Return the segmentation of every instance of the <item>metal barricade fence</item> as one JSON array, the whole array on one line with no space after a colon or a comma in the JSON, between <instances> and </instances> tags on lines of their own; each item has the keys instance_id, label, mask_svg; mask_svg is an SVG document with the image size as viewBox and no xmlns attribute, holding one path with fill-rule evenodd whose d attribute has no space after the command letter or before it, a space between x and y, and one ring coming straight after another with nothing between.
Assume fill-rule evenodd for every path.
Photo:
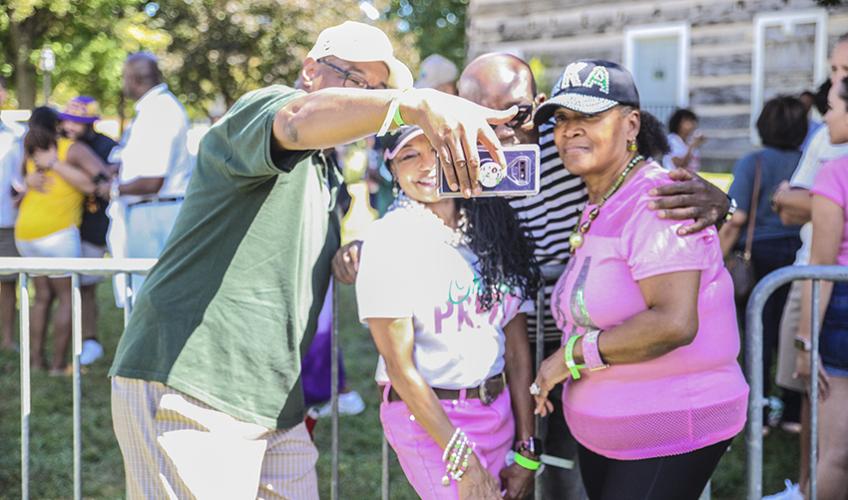
<instances>
[{"instance_id":1,"label":"metal barricade fence","mask_svg":"<svg viewBox=\"0 0 848 500\"><path fill-rule=\"evenodd\" d=\"M31 407L29 300L28 279L30 275L43 275L70 274L72 283L72 347L73 427L73 480L74 500L82 499L81 453L82 449L81 422L81 383L79 359L82 347L82 326L80 284L80 274L108 276L118 274L126 274L126 286L127 304L131 304L132 291L129 273L138 274L146 274L155 263L156 259L98 259L76 258L72 259L54 258L0 258L0 275L18 274L20 306L19 319L20 342L21 414L21 498L25 500L29 499L29 430ZM124 313L125 325L131 311L131 306L127 306Z\"/></svg>"},{"instance_id":2,"label":"metal barricade fence","mask_svg":"<svg viewBox=\"0 0 848 500\"><path fill-rule=\"evenodd\" d=\"M746 312L745 347L745 363L750 389L746 435L747 459L747 500L758 500L762 498L763 446L763 410L768 401L763 392L763 332L762 313L766 302L773 292L785 284L800 280L812 280L811 315L811 373L809 393L811 414L810 421L810 453L809 468L810 494L807 500L815 500L817 495L816 464L818 437L818 392L819 378L818 369L819 359L818 354L820 281L848 281L848 266L790 266L772 272L761 280L751 293Z\"/></svg>"},{"instance_id":3,"label":"metal barricade fence","mask_svg":"<svg viewBox=\"0 0 848 500\"><path fill-rule=\"evenodd\" d=\"M126 277L126 305L124 309L124 325L128 322L131 313L133 293L130 274L147 274L157 259L22 258L0 258L0 274L18 274L20 303L19 317L21 380L21 499L29 499L29 429L31 406L29 307L28 278L32 275L70 274L72 282L72 373L73 399L73 487L75 500L82 499L81 453L82 449L81 420L81 383L79 358L82 350L82 328L80 286L80 274L107 276L122 274ZM333 317L331 339L331 428L332 434L331 455L331 499L339 499L339 415L338 400L339 390L338 287L333 288ZM561 264L542 267L543 286L539 289L536 300L535 367L537 371L544 358L545 285L553 284L565 269ZM754 302L755 294L766 292L770 293L784 282L811 277L816 270L826 269L831 272L821 278L848 280L848 268L803 268L807 273L797 272L784 279L785 270L774 273L762 281L752 295L752 304L759 304L760 311L765 300ZM384 436L382 444L381 499L389 499L389 446ZM536 476L535 499L542 499L540 480ZM759 386L752 382L752 407L755 386L762 392L762 379L760 374ZM762 457L762 437L760 433L759 450L760 470ZM535 417L535 427L537 436L542 419ZM754 348L761 352L762 346L760 341ZM752 309L749 305L748 317L750 321ZM762 414L758 426L762 427ZM814 294L814 304L818 298Z\"/></svg>"}]
</instances>

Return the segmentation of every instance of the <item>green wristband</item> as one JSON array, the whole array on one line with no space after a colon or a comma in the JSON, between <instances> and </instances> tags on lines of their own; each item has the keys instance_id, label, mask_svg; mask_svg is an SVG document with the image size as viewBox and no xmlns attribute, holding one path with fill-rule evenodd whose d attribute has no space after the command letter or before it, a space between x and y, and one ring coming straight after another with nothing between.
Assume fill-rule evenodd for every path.
<instances>
[{"instance_id":1,"label":"green wristband","mask_svg":"<svg viewBox=\"0 0 848 500\"><path fill-rule=\"evenodd\" d=\"M518 452L514 452L514 462L523 468L529 470L534 471L538 470L541 466L541 462L525 457Z\"/></svg>"},{"instance_id":2,"label":"green wristband","mask_svg":"<svg viewBox=\"0 0 848 500\"><path fill-rule=\"evenodd\" d=\"M395 111L393 119L394 124L398 127L402 127L402 126L406 125L400 113L400 107L398 106Z\"/></svg>"},{"instance_id":3,"label":"green wristband","mask_svg":"<svg viewBox=\"0 0 848 500\"><path fill-rule=\"evenodd\" d=\"M565 347L564 357L565 363L571 374L573 380L579 380L581 377L579 370L584 369L586 365L576 365L574 358L574 347L577 342L584 335L580 334L581 335L575 335L569 338Z\"/></svg>"}]
</instances>

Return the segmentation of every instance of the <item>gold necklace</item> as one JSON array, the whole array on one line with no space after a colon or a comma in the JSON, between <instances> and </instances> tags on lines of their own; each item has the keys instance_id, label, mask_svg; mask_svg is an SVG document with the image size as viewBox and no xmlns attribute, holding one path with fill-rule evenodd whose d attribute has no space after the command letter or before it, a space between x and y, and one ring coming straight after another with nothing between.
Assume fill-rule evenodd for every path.
<instances>
[{"instance_id":1,"label":"gold necklace","mask_svg":"<svg viewBox=\"0 0 848 500\"><path fill-rule=\"evenodd\" d=\"M590 228L592 223L598 216L601 208L605 203L622 185L626 177L630 172L639 162L645 160L642 155L638 154L632 158L613 184L603 196L599 203L589 212L587 219L576 228L569 237L569 249L572 254L584 244L586 234ZM584 215L586 209L584 207Z\"/></svg>"}]
</instances>

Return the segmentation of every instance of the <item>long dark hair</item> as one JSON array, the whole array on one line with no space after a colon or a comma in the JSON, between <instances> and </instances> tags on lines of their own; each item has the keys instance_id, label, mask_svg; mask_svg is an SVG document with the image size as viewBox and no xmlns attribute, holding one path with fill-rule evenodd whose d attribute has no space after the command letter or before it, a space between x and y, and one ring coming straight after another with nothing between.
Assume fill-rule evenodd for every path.
<instances>
[{"instance_id":1,"label":"long dark hair","mask_svg":"<svg viewBox=\"0 0 848 500\"><path fill-rule=\"evenodd\" d=\"M464 199L456 201L458 208L464 208L468 219L467 235L470 241L469 246L477 257L481 281L478 291L478 299L482 308L488 310L506 294L518 291L523 299L535 300L541 277L531 241L513 209L504 198L491 198Z\"/></svg>"},{"instance_id":2,"label":"long dark hair","mask_svg":"<svg viewBox=\"0 0 848 500\"><path fill-rule=\"evenodd\" d=\"M636 140L639 153L646 158L652 158L658 161L662 161L662 157L670 151L667 135L664 125L652 114L641 109L640 114L641 125Z\"/></svg>"}]
</instances>

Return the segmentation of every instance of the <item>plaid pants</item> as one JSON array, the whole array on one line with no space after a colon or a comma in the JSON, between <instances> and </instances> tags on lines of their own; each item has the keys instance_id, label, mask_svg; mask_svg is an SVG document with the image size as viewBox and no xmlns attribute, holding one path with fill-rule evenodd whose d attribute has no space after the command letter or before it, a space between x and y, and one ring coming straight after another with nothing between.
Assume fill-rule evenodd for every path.
<instances>
[{"instance_id":1,"label":"plaid pants","mask_svg":"<svg viewBox=\"0 0 848 500\"><path fill-rule=\"evenodd\" d=\"M315 469L318 454L303 423L286 430L268 429L257 424L240 421L197 400L159 383L120 377L113 377L111 398L113 425L123 456L128 499L297 499L318 499L317 480Z\"/></svg>"}]
</instances>

